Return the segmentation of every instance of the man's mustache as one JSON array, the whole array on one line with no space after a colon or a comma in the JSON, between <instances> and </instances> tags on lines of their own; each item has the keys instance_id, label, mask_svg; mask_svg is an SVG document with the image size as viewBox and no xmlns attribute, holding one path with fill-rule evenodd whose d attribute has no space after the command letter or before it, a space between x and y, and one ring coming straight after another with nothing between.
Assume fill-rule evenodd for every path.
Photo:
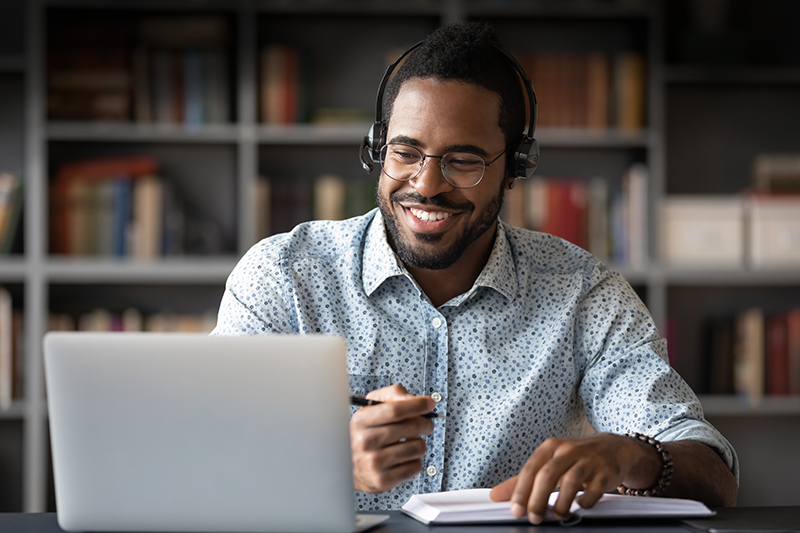
<instances>
[{"instance_id":1,"label":"man's mustache","mask_svg":"<svg viewBox=\"0 0 800 533\"><path fill-rule=\"evenodd\" d=\"M423 205L429 205L433 207L440 207L455 210L471 212L476 207L471 202L457 203L448 200L441 195L436 196L431 198L425 197L416 192L395 192L390 195L391 202L406 202L415 203Z\"/></svg>"}]
</instances>

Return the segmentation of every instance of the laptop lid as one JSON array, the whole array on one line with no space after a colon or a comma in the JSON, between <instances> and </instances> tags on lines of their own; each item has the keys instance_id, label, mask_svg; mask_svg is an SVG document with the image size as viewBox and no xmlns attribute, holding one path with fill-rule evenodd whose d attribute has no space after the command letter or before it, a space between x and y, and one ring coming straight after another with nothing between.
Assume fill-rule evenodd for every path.
<instances>
[{"instance_id":1,"label":"laptop lid","mask_svg":"<svg viewBox=\"0 0 800 533\"><path fill-rule=\"evenodd\" d=\"M209 337L203 334L149 333L48 333L43 340L58 522L65 531L109 531L352 532L355 528L354 498L349 433L348 381L344 340L330 336L283 336Z\"/></svg>"}]
</instances>

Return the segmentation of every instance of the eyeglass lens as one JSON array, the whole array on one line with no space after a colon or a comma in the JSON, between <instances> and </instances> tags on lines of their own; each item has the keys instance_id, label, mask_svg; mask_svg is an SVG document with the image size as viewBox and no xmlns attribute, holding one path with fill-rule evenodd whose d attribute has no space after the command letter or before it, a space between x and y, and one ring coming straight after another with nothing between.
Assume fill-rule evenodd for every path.
<instances>
[{"instance_id":1,"label":"eyeglass lens","mask_svg":"<svg viewBox=\"0 0 800 533\"><path fill-rule=\"evenodd\" d=\"M381 164L384 173L391 178L400 181L406 181L414 178L420 173L424 165L425 159L439 159L438 164L446 180L456 187L465 188L472 187L481 181L485 170L485 162L479 155L461 152L453 152L440 156L425 155L415 147L402 144L391 143L383 147L381 154Z\"/></svg>"}]
</instances>

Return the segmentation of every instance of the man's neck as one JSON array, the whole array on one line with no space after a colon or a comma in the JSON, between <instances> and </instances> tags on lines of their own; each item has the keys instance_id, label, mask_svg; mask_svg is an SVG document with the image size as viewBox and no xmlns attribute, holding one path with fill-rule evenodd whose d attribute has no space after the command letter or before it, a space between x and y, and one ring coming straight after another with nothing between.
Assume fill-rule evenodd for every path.
<instances>
[{"instance_id":1,"label":"man's neck","mask_svg":"<svg viewBox=\"0 0 800 533\"><path fill-rule=\"evenodd\" d=\"M405 264L407 269L417 282L424 293L428 296L434 307L438 307L455 297L465 293L472 287L488 261L492 251L497 230L497 225L495 224L467 248L459 259L451 266L445 269L433 270L415 268Z\"/></svg>"}]
</instances>

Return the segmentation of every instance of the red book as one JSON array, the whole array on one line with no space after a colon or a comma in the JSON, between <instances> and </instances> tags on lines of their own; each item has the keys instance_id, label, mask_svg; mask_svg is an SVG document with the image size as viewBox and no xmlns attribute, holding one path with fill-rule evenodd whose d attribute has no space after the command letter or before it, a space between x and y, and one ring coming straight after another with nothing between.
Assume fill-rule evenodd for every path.
<instances>
[{"instance_id":1,"label":"red book","mask_svg":"<svg viewBox=\"0 0 800 533\"><path fill-rule=\"evenodd\" d=\"M796 395L800 395L800 308L794 308L786 313L787 350L788 370L788 384L789 394Z\"/></svg>"},{"instance_id":2,"label":"red book","mask_svg":"<svg viewBox=\"0 0 800 533\"><path fill-rule=\"evenodd\" d=\"M789 391L789 379L787 333L787 313L780 313L769 318L767 325L767 354L766 358L767 370L767 395L786 395Z\"/></svg>"},{"instance_id":3,"label":"red book","mask_svg":"<svg viewBox=\"0 0 800 533\"><path fill-rule=\"evenodd\" d=\"M547 189L548 193L547 219L541 231L552 234L562 238L585 249L588 245L587 225L586 220L587 215L586 184L583 180L549 180Z\"/></svg>"}]
</instances>

